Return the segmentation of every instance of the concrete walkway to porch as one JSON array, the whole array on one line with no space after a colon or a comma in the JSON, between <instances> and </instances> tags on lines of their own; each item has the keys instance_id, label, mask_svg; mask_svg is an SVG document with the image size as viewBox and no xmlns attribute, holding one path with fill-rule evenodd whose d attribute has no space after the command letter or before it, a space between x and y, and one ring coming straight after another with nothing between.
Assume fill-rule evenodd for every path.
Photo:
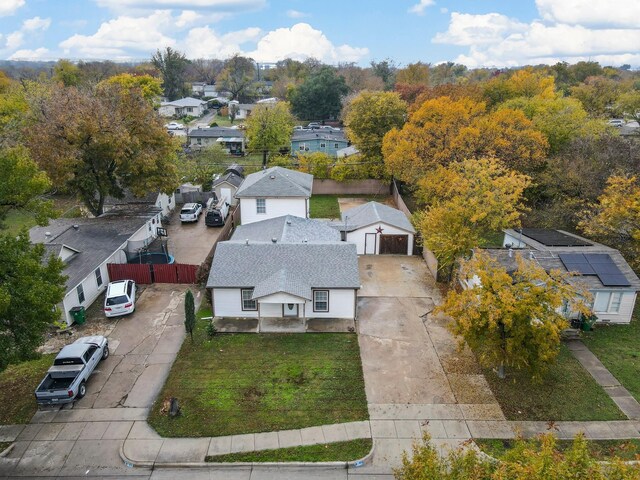
<instances>
[{"instance_id":1,"label":"concrete walkway to porch","mask_svg":"<svg viewBox=\"0 0 640 480\"><path fill-rule=\"evenodd\" d=\"M620 383L591 351L587 347L582 341L578 339L567 341L567 346L574 356L604 390L627 417L632 420L640 420L640 404Z\"/></svg>"}]
</instances>

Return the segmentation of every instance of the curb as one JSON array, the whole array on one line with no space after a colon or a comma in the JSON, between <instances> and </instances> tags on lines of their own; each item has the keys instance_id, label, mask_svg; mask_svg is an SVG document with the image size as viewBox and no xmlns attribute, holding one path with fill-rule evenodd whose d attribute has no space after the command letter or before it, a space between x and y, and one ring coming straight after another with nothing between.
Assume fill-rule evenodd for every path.
<instances>
[{"instance_id":1,"label":"curb","mask_svg":"<svg viewBox=\"0 0 640 480\"><path fill-rule=\"evenodd\" d=\"M0 453L0 458L3 458L7 456L13 449L15 445L15 443L11 443L10 445L1 452Z\"/></svg>"},{"instance_id":2,"label":"curb","mask_svg":"<svg viewBox=\"0 0 640 480\"><path fill-rule=\"evenodd\" d=\"M299 467L311 468L315 467L320 468L329 468L342 469L357 468L362 466L370 461L374 453L375 447L375 440L369 453L360 459L350 461L328 462L195 462L187 463L144 461L136 461L127 457L124 451L125 440L120 444L119 451L119 455L126 467L133 468L197 468L220 467L235 468L260 467L301 468ZM6 450L10 450L13 446L13 444Z\"/></svg>"}]
</instances>

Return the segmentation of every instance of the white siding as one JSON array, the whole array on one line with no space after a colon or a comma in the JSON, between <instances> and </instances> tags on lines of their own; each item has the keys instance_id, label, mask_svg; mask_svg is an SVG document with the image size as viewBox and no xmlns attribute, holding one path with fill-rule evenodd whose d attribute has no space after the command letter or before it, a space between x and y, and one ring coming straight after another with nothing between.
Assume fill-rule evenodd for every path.
<instances>
[{"instance_id":1,"label":"white siding","mask_svg":"<svg viewBox=\"0 0 640 480\"><path fill-rule=\"evenodd\" d=\"M380 244L379 234L375 231L378 227L382 227L383 230L382 235L408 235L408 248L407 255L412 255L413 251L414 235L406 231L389 225L384 223L377 223L370 226L361 228L352 232L347 232L347 241L351 243L355 243L357 247L357 252L359 256L365 254L365 242L366 234L370 233L376 234L376 239L375 254L379 254Z\"/></svg>"},{"instance_id":2,"label":"white siding","mask_svg":"<svg viewBox=\"0 0 640 480\"><path fill-rule=\"evenodd\" d=\"M633 291L625 291L622 295L618 313L612 313L596 312L596 315L600 321L606 321L612 323L630 323L632 316L635 304L637 294ZM594 291L590 292L594 295L594 300L595 302L595 297L598 291ZM607 290L606 293L611 292L614 290Z\"/></svg>"},{"instance_id":3,"label":"white siding","mask_svg":"<svg viewBox=\"0 0 640 480\"><path fill-rule=\"evenodd\" d=\"M313 301L305 301L304 313L307 318L355 318L356 289L329 289L329 312L313 312ZM214 288L212 294L214 316L225 317L235 317L258 318L258 311L243 311L241 307L241 294L239 288ZM260 303L260 317L282 317L282 303ZM303 315L303 306L299 305L299 316ZM291 297L283 295L281 300L288 301ZM276 295L269 296L270 301L276 300Z\"/></svg>"},{"instance_id":4,"label":"white siding","mask_svg":"<svg viewBox=\"0 0 640 480\"><path fill-rule=\"evenodd\" d=\"M168 216L175 207L175 194L171 192L171 196L164 193L159 193L158 198L157 196L156 206L162 209L161 215Z\"/></svg>"},{"instance_id":5,"label":"white siding","mask_svg":"<svg viewBox=\"0 0 640 480\"><path fill-rule=\"evenodd\" d=\"M159 115L166 117L171 117L175 115L176 110L175 106L171 105L167 105L159 107L158 111Z\"/></svg>"},{"instance_id":6,"label":"white siding","mask_svg":"<svg viewBox=\"0 0 640 480\"><path fill-rule=\"evenodd\" d=\"M231 206L235 206L239 200L234 197L236 190L237 192L237 187L225 181L219 184L214 187L214 191L216 194L217 198L221 199L223 195L223 190L230 192L230 197L228 200Z\"/></svg>"},{"instance_id":7,"label":"white siding","mask_svg":"<svg viewBox=\"0 0 640 480\"><path fill-rule=\"evenodd\" d=\"M513 248L523 248L527 246L528 245L524 242L520 241L519 238L512 237L511 235L505 233L503 243L503 247L511 246Z\"/></svg>"},{"instance_id":8,"label":"white siding","mask_svg":"<svg viewBox=\"0 0 640 480\"><path fill-rule=\"evenodd\" d=\"M241 212L241 223L245 225L254 222L278 217L286 215L291 215L304 218L308 218L307 206L309 200L305 198L266 198L266 214L256 214L256 198L240 198Z\"/></svg>"}]
</instances>

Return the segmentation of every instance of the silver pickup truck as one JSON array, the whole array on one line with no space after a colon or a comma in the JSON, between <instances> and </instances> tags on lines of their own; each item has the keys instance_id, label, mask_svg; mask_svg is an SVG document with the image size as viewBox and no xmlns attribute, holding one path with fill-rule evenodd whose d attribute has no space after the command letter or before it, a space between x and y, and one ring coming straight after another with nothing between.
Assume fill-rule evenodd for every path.
<instances>
[{"instance_id":1,"label":"silver pickup truck","mask_svg":"<svg viewBox=\"0 0 640 480\"><path fill-rule=\"evenodd\" d=\"M77 399L84 397L86 393L86 382L100 361L106 359L109 355L108 340L103 336L89 336L77 339L74 343L64 347L55 358L53 366L49 368L47 374L35 391L35 395L37 403L45 405L70 403Z\"/></svg>"}]
</instances>

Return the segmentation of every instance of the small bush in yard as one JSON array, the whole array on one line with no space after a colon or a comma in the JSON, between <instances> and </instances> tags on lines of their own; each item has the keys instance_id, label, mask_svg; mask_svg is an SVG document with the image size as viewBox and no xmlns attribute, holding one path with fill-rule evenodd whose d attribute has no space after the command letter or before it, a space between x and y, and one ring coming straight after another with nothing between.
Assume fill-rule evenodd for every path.
<instances>
[{"instance_id":1,"label":"small bush in yard","mask_svg":"<svg viewBox=\"0 0 640 480\"><path fill-rule=\"evenodd\" d=\"M209 321L206 326L205 328L207 336L210 338L214 337L217 333L217 329L216 328L212 321Z\"/></svg>"}]
</instances>

